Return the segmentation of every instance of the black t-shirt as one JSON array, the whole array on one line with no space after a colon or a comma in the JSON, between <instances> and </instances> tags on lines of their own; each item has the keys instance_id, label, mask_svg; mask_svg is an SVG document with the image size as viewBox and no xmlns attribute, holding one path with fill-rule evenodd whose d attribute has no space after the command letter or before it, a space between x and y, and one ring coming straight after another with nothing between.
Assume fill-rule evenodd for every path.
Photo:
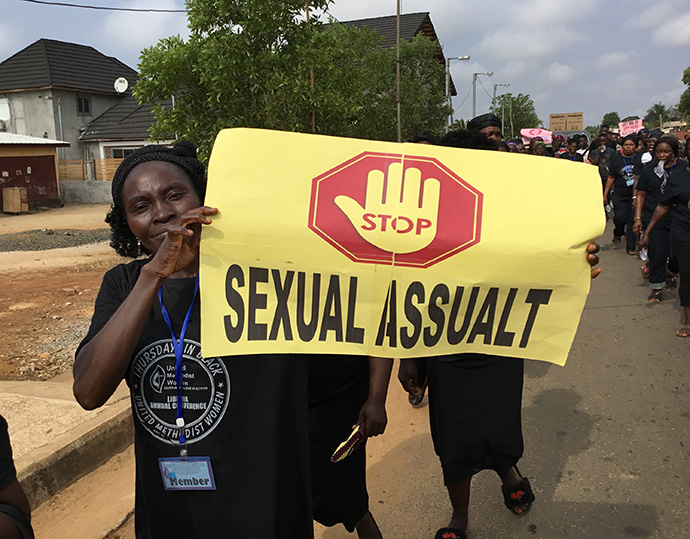
<instances>
[{"instance_id":1,"label":"black t-shirt","mask_svg":"<svg viewBox=\"0 0 690 539\"><path fill-rule=\"evenodd\" d=\"M6 420L0 414L0 490L4 489L16 479L16 470L13 462L12 453L8 431L8 426Z\"/></svg>"},{"instance_id":2,"label":"black t-shirt","mask_svg":"<svg viewBox=\"0 0 690 539\"><path fill-rule=\"evenodd\" d=\"M642 164L640 154L635 154L630 157L625 157L621 152L617 152L612 156L609 170L609 174L614 177L614 183L613 188L618 195L632 195L634 182L634 176L641 174Z\"/></svg>"},{"instance_id":3,"label":"black t-shirt","mask_svg":"<svg viewBox=\"0 0 690 539\"><path fill-rule=\"evenodd\" d=\"M611 159L616 154L615 150L610 148L606 146L604 151L600 152L598 145L596 148L590 151L589 158L590 162L595 159L597 155L601 154L598 165L600 176L604 179L608 178Z\"/></svg>"},{"instance_id":4,"label":"black t-shirt","mask_svg":"<svg viewBox=\"0 0 690 539\"><path fill-rule=\"evenodd\" d=\"M658 203L663 197L667 189L668 181L665 177L659 177L655 171L658 164L658 160L654 159L643 166L637 186L637 191L642 191L646 193L644 206L642 214L644 223L648 223L655 210ZM657 226L668 228L670 221L670 215L667 215L659 222Z\"/></svg>"},{"instance_id":5,"label":"black t-shirt","mask_svg":"<svg viewBox=\"0 0 690 539\"><path fill-rule=\"evenodd\" d=\"M130 391L135 430L136 480L135 524L137 537L155 538L230 537L287 537L299 539L312 537L307 408L307 356L287 355L263 355L205 358L201 356L199 339L200 329L199 302L197 298L184 341L183 401L189 457L210 457L216 486L216 491L164 491L158 458L179 457L178 433L176 422L175 358L170 331L162 316L159 301L155 301L134 351L126 376ZM91 327L80 348L98 333L130 293L146 261L136 261L110 270L105 276L97 300ZM167 279L162 286L163 302L170 315L172 326L177 337L193 297L194 279Z\"/></svg>"},{"instance_id":6,"label":"black t-shirt","mask_svg":"<svg viewBox=\"0 0 690 539\"><path fill-rule=\"evenodd\" d=\"M669 180L665 192L665 196L661 199L660 203L672 209L669 239L676 241L690 241L690 173L688 170L688 163L679 159L674 169L669 175Z\"/></svg>"},{"instance_id":7,"label":"black t-shirt","mask_svg":"<svg viewBox=\"0 0 690 539\"><path fill-rule=\"evenodd\" d=\"M581 154L577 153L573 156L571 156L567 151L559 156L560 159L566 159L570 160L574 162L584 162L583 156Z\"/></svg>"}]
</instances>

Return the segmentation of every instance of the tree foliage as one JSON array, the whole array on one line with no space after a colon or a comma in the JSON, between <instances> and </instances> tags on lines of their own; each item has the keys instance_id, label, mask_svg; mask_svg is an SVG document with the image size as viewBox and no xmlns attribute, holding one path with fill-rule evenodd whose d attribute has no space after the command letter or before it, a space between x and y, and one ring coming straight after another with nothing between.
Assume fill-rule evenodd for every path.
<instances>
[{"instance_id":1,"label":"tree foliage","mask_svg":"<svg viewBox=\"0 0 690 539\"><path fill-rule=\"evenodd\" d=\"M654 104L648 109L644 119L645 126L650 129L662 128L664 123L678 118L678 114L675 107L667 107L660 102Z\"/></svg>"},{"instance_id":2,"label":"tree foliage","mask_svg":"<svg viewBox=\"0 0 690 539\"><path fill-rule=\"evenodd\" d=\"M609 112L604 115L600 124L601 125L607 125L612 128L617 128L619 123L621 122L621 118L617 112Z\"/></svg>"},{"instance_id":3,"label":"tree foliage","mask_svg":"<svg viewBox=\"0 0 690 539\"><path fill-rule=\"evenodd\" d=\"M600 126L596 125L598 126L586 126L584 129L593 139L597 137L599 133L600 127Z\"/></svg>"},{"instance_id":4,"label":"tree foliage","mask_svg":"<svg viewBox=\"0 0 690 539\"><path fill-rule=\"evenodd\" d=\"M683 73L682 82L688 86L681 96L677 108L680 117L686 121L686 124L690 124L690 67L687 67Z\"/></svg>"},{"instance_id":5,"label":"tree foliage","mask_svg":"<svg viewBox=\"0 0 690 539\"><path fill-rule=\"evenodd\" d=\"M395 74L395 50L381 48L381 38L374 32L333 23L326 25L314 15L314 10L326 10L331 0L310 0L310 20L307 24L304 0L187 0L190 36L186 43L178 36L169 37L142 52L139 65L140 79L134 91L139 103L151 103L174 96L175 107L156 106L152 138L165 138L166 133L189 139L199 147L202 157L207 157L218 130L230 127L249 127L397 141ZM401 43L402 129L405 138L425 129L440 131L449 113L444 97L445 71L438 44L418 35L413 41Z\"/></svg>"},{"instance_id":6,"label":"tree foliage","mask_svg":"<svg viewBox=\"0 0 690 539\"><path fill-rule=\"evenodd\" d=\"M504 125L503 130L505 138L512 138L519 135L521 129L542 127L543 123L537 116L534 103L530 95L521 93L514 95L511 93L505 93L497 96L495 107L492 107L492 112L498 116L504 118Z\"/></svg>"},{"instance_id":7,"label":"tree foliage","mask_svg":"<svg viewBox=\"0 0 690 539\"><path fill-rule=\"evenodd\" d=\"M627 116L625 117L620 121L625 122L634 120L638 120L641 118L637 115L633 115L631 116Z\"/></svg>"}]
</instances>

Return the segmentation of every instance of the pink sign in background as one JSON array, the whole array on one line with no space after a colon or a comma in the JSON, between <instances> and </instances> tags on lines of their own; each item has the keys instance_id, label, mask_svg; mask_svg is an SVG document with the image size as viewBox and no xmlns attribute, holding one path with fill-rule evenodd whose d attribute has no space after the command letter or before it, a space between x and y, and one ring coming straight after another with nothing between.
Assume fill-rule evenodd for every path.
<instances>
[{"instance_id":1,"label":"pink sign in background","mask_svg":"<svg viewBox=\"0 0 690 539\"><path fill-rule=\"evenodd\" d=\"M536 128L524 128L526 129L521 129L520 133L523 139L524 144L529 144L532 138L541 137L544 142L548 144L552 143L552 132L544 129Z\"/></svg>"},{"instance_id":2,"label":"pink sign in background","mask_svg":"<svg viewBox=\"0 0 690 539\"><path fill-rule=\"evenodd\" d=\"M626 136L630 134L635 134L641 130L644 127L642 118L637 120L632 120L624 122L619 122L619 132L620 136Z\"/></svg>"}]
</instances>

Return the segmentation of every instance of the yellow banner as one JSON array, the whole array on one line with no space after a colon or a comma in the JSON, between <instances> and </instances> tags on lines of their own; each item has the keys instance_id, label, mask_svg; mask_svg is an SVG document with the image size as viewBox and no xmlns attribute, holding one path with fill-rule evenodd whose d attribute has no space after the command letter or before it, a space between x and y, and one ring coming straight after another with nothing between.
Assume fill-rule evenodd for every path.
<instances>
[{"instance_id":1,"label":"yellow banner","mask_svg":"<svg viewBox=\"0 0 690 539\"><path fill-rule=\"evenodd\" d=\"M210 159L206 204L220 209L212 225L204 228L201 245L201 338L204 356L280 353L371 355L403 358L473 352L536 359L564 365L591 284L585 246L603 233L605 221L601 203L601 184L596 167L538 156L449 148L420 144L401 144L249 129L232 129L219 132Z\"/></svg>"}]
</instances>

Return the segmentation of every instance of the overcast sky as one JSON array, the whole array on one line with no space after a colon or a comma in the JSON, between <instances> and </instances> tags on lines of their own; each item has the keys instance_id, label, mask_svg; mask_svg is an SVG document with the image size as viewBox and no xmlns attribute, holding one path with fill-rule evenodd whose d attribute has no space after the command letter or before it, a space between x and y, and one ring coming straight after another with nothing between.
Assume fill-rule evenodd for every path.
<instances>
[{"instance_id":1,"label":"overcast sky","mask_svg":"<svg viewBox=\"0 0 690 539\"><path fill-rule=\"evenodd\" d=\"M472 0L403 0L402 13L429 12L446 56L471 55L470 62L451 62L451 72L459 94L454 100L456 117L469 118L472 113L471 81L473 73L493 71L493 78L481 77L477 90L477 112L486 112L495 83L508 83L511 87L497 90L530 94L534 100L538 115L548 128L549 113L584 112L585 125L597 125L605 113L616 110L621 116L643 115L653 103L660 102L667 106L676 105L685 87L681 80L683 70L690 65L690 7L687 0L578 0L572 3L553 0L495 0L489 3ZM177 34L187 37L186 16L178 13L152 14L118 12L40 5L18 0L0 0L0 62L42 37L89 45L136 68L140 50L155 43L161 38ZM396 0L336 0L329 11L340 21L396 14ZM118 7L184 9L183 0L67 0L73 3Z\"/></svg>"}]
</instances>

